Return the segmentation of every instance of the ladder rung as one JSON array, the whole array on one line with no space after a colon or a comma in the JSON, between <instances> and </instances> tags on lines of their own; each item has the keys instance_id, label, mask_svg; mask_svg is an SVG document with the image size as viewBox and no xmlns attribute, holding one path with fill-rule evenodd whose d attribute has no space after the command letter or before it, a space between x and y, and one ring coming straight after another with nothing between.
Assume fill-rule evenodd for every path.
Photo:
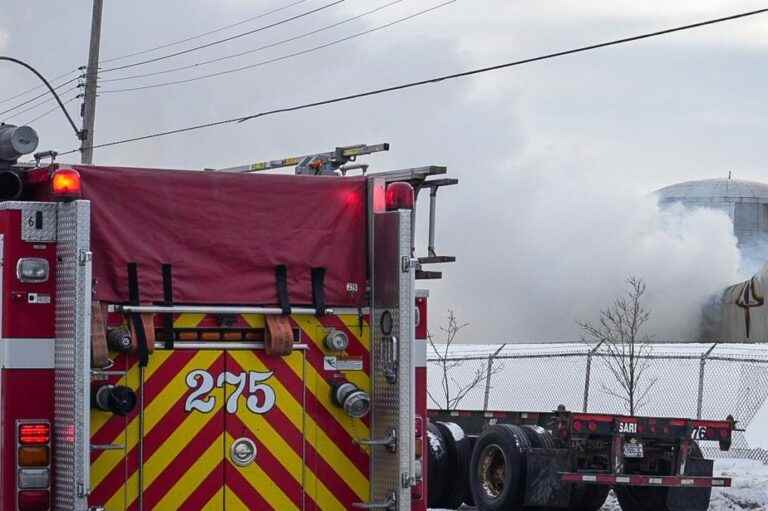
<instances>
[{"instance_id":1,"label":"ladder rung","mask_svg":"<svg viewBox=\"0 0 768 511\"><path fill-rule=\"evenodd\" d=\"M442 272L437 271L433 271L417 270L415 276L416 280L423 280L442 279Z\"/></svg>"},{"instance_id":2,"label":"ladder rung","mask_svg":"<svg viewBox=\"0 0 768 511\"><path fill-rule=\"evenodd\" d=\"M432 264L447 263L451 263L456 261L456 256L426 256L424 257L419 257L418 259L419 263L424 264Z\"/></svg>"}]
</instances>

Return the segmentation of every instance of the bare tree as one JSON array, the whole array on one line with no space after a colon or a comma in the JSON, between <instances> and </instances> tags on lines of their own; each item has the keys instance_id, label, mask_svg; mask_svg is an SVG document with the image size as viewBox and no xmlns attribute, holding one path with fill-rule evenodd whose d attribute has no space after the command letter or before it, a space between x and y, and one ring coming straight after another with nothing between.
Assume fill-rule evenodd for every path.
<instances>
[{"instance_id":1,"label":"bare tree","mask_svg":"<svg viewBox=\"0 0 768 511\"><path fill-rule=\"evenodd\" d=\"M459 332L470 324L466 323L459 323L453 310L449 310L447 325L439 327L441 338L437 342L432 332L428 332L428 341L435 358L430 360L439 365L441 376L441 382L439 391L428 390L428 396L435 406L442 411L449 411L457 409L462 400L467 396L469 392L478 387L482 383L487 382L489 376L497 373L503 369L502 364L483 363L471 373L471 377L467 381L459 382L451 373L463 364L463 360L451 357L450 348L454 343Z\"/></svg>"},{"instance_id":2,"label":"bare tree","mask_svg":"<svg viewBox=\"0 0 768 511\"><path fill-rule=\"evenodd\" d=\"M577 322L584 333L583 341L596 344L595 348L602 348L606 354L602 357L617 384L618 389L602 384L603 391L622 401L631 416L646 404L648 394L656 382L656 378L651 378L646 375L650 362L648 356L652 350L650 343L651 337L644 333L644 328L650 317L650 312L642 306L642 300L646 290L646 283L641 279L631 275L626 279L627 288L626 293L616 299L608 308L601 311L598 325L588 322Z\"/></svg>"}]
</instances>

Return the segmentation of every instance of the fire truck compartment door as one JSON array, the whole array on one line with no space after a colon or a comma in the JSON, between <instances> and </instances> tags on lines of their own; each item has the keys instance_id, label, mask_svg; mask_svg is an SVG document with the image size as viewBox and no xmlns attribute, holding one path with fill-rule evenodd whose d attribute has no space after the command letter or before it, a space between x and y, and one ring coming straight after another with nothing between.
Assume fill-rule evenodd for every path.
<instances>
[{"instance_id":1,"label":"fire truck compartment door","mask_svg":"<svg viewBox=\"0 0 768 511\"><path fill-rule=\"evenodd\" d=\"M372 416L372 501L368 504L381 505L387 502L394 502L389 508L401 511L411 510L411 486L417 476L414 459L415 375L413 361L415 330L414 305L415 269L411 261L411 211L398 211L373 213L373 305L372 328L373 333ZM395 437L396 444L382 445L383 441Z\"/></svg>"},{"instance_id":2,"label":"fire truck compartment door","mask_svg":"<svg viewBox=\"0 0 768 511\"><path fill-rule=\"evenodd\" d=\"M305 483L309 478L305 472L305 419L304 350L295 350L288 356L268 356L263 349L253 350L229 350L226 355L226 372L216 378L224 380L225 398L224 492L225 510L305 511Z\"/></svg>"}]
</instances>

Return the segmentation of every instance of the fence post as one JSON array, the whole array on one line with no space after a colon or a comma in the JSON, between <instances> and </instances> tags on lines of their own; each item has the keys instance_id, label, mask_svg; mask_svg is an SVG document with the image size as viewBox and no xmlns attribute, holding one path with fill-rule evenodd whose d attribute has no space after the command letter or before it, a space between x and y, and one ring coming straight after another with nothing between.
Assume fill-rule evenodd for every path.
<instances>
[{"instance_id":1,"label":"fence post","mask_svg":"<svg viewBox=\"0 0 768 511\"><path fill-rule=\"evenodd\" d=\"M589 395L590 384L591 376L591 369L592 359L593 355L605 341L601 341L587 353L586 369L584 389L583 412L586 413L588 409Z\"/></svg>"},{"instance_id":2,"label":"fence post","mask_svg":"<svg viewBox=\"0 0 768 511\"><path fill-rule=\"evenodd\" d=\"M700 360L699 377L699 381L697 401L697 419L702 419L703 400L705 377L705 372L706 362L708 357L717 346L718 344L716 341L706 352L701 355Z\"/></svg>"},{"instance_id":3,"label":"fence post","mask_svg":"<svg viewBox=\"0 0 768 511\"><path fill-rule=\"evenodd\" d=\"M500 346L493 354L488 356L487 366L486 370L486 374L485 389L484 398L483 413L487 412L488 408L491 383L492 368L494 359L498 354L506 345L506 343Z\"/></svg>"}]
</instances>

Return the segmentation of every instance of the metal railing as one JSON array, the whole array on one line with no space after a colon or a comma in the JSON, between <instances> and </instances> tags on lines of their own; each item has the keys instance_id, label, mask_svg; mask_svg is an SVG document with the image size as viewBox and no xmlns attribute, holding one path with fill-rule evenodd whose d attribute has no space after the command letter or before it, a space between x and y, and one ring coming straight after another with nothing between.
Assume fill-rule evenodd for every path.
<instances>
[{"instance_id":1,"label":"metal railing","mask_svg":"<svg viewBox=\"0 0 768 511\"><path fill-rule=\"evenodd\" d=\"M444 365L438 354L428 347L428 386L430 393L429 404L431 408L444 409L457 393L464 393L464 398L452 404L451 409L491 411L553 410L563 404L567 409L605 413L628 413L625 404L616 396L622 392L608 367L609 354L599 346L589 346L582 343L560 343L556 344L517 344L477 346L465 345L451 346ZM720 452L715 444L701 446L709 457L731 457L755 459L768 463L768 451L751 447L747 439L751 435L768 429L768 345L748 345L733 343L655 343L647 354L642 356L648 363L644 381L639 386L650 385L645 399L635 411L638 415L711 419L723 419L731 414L737 421L737 428L743 430L735 433L731 452Z\"/></svg>"}]
</instances>

